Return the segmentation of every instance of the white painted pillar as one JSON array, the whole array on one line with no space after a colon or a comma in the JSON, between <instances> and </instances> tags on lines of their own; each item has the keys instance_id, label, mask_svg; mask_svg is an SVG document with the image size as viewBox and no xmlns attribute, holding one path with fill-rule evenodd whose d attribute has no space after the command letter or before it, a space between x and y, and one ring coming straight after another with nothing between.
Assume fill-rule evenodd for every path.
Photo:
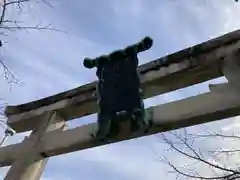
<instances>
[{"instance_id":1,"label":"white painted pillar","mask_svg":"<svg viewBox=\"0 0 240 180\"><path fill-rule=\"evenodd\" d=\"M240 54L236 53L232 53L234 54L230 55L224 59L221 65L221 71L225 77L228 81L227 83L213 84L209 84L209 88L211 92L212 91L220 93L229 93L238 95L240 91Z\"/></svg>"},{"instance_id":2,"label":"white painted pillar","mask_svg":"<svg viewBox=\"0 0 240 180\"><path fill-rule=\"evenodd\" d=\"M39 154L37 150L39 149L39 142L40 142L43 135L47 132L57 130L63 130L65 127L65 121L61 118L54 112L48 112L42 115L42 120L39 125L39 128L33 131L30 136L24 139L23 143L25 144L26 148L21 155L12 165L4 180L39 180L43 172L47 162L49 158L43 155Z\"/></svg>"},{"instance_id":3,"label":"white painted pillar","mask_svg":"<svg viewBox=\"0 0 240 180\"><path fill-rule=\"evenodd\" d=\"M237 93L240 92L240 58L239 53L236 53L228 57L223 61L222 66L221 68L224 75L228 81L228 83L232 90L233 90Z\"/></svg>"}]
</instances>

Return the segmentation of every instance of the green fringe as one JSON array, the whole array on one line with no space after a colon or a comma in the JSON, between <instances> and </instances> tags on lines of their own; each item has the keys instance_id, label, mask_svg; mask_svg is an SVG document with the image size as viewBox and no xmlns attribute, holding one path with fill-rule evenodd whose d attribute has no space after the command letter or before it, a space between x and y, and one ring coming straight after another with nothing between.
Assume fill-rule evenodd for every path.
<instances>
[{"instance_id":1,"label":"green fringe","mask_svg":"<svg viewBox=\"0 0 240 180\"><path fill-rule=\"evenodd\" d=\"M84 67L88 68L89 69L96 67L102 66L100 65L108 61L112 61L116 59L120 59L123 58L128 55L132 54L136 54L140 52L142 52L151 48L153 43L153 41L151 37L147 36L146 37L141 40L141 41L137 43L126 47L125 49L119 50L114 51L108 55L103 55L99 57L93 59L89 58L85 58L83 62Z\"/></svg>"}]
</instances>

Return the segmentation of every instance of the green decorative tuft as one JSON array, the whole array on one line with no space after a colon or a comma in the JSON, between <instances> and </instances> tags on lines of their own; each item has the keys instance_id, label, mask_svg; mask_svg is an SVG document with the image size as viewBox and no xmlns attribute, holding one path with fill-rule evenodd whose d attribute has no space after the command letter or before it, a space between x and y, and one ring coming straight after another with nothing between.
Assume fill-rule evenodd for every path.
<instances>
[{"instance_id":1,"label":"green decorative tuft","mask_svg":"<svg viewBox=\"0 0 240 180\"><path fill-rule=\"evenodd\" d=\"M153 39L151 37L147 36L143 39L144 48L145 46L146 50L151 48L153 44Z\"/></svg>"},{"instance_id":2,"label":"green decorative tuft","mask_svg":"<svg viewBox=\"0 0 240 180\"><path fill-rule=\"evenodd\" d=\"M84 67L91 69L92 68L96 67L96 60L95 59L85 58L83 62Z\"/></svg>"},{"instance_id":3,"label":"green decorative tuft","mask_svg":"<svg viewBox=\"0 0 240 180\"><path fill-rule=\"evenodd\" d=\"M151 48L153 44L153 42L152 38L151 38L148 36L145 37L145 38L140 41L140 42L136 44L137 48L137 52L141 52L147 50Z\"/></svg>"},{"instance_id":4,"label":"green decorative tuft","mask_svg":"<svg viewBox=\"0 0 240 180\"><path fill-rule=\"evenodd\" d=\"M105 63L106 62L115 60L119 59L123 59L126 55L135 54L147 50L151 48L153 44L153 40L151 37L147 36L146 36L139 42L135 44L128 46L125 48L121 50L118 50L114 51L108 55L103 55L94 59L86 58L85 58L83 63L85 67L90 69L95 67L99 67Z\"/></svg>"}]
</instances>

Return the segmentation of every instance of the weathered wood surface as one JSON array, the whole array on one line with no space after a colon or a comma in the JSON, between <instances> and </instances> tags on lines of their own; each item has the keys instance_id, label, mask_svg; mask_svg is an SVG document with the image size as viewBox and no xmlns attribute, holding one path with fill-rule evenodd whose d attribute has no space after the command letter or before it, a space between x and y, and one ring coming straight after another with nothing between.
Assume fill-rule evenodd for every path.
<instances>
[{"instance_id":1,"label":"weathered wood surface","mask_svg":"<svg viewBox=\"0 0 240 180\"><path fill-rule=\"evenodd\" d=\"M215 78L222 76L220 69L220 65L223 58L230 55L235 51L239 50L240 44L240 30L234 32L184 50L178 52L143 65L138 68L141 75L141 81L144 92L146 98L165 93ZM8 117L8 124L14 128L18 132L23 132L35 128L36 122L40 120L38 116L45 112L54 110L58 112L64 119L69 120L91 114L96 112L96 98L92 96L95 89L95 82L94 82L69 91L65 92L40 100L17 106L8 106L6 109L6 114Z\"/></svg>"},{"instance_id":2,"label":"weathered wood surface","mask_svg":"<svg viewBox=\"0 0 240 180\"><path fill-rule=\"evenodd\" d=\"M215 50L221 46L227 46L236 43L240 38L240 30L235 31L211 40L195 46L187 48L178 52L172 54L165 57L160 58L143 65L139 66L139 70L140 74L144 74L149 71L151 71L154 69L159 68L163 66L167 66L171 64L180 62L186 59L189 59L209 52ZM65 92L64 92L51 96L35 101L15 106L8 106L6 109L6 115L15 114L16 114L28 111L47 105L69 98L71 98L80 94L83 94L87 92L94 91L95 87L95 82L93 82Z\"/></svg>"},{"instance_id":3,"label":"weathered wood surface","mask_svg":"<svg viewBox=\"0 0 240 180\"><path fill-rule=\"evenodd\" d=\"M230 86L226 84L211 86L212 92L210 92L196 96L156 106L148 109L149 110L153 110L153 126L151 129L149 134L153 134L170 130L199 124L236 116L240 114L240 98L236 92L229 88ZM130 133L123 133L115 139L110 142L103 144L95 143L89 134L95 126L95 123L60 132L49 132L42 138L38 149L39 153L43 152L49 156L53 156L76 151L90 148L116 142L122 141L133 138ZM17 144L1 148L0 151L0 166L10 165L13 161L13 160L19 156L24 148L23 144ZM225 88L218 88L223 87Z\"/></svg>"},{"instance_id":4,"label":"weathered wood surface","mask_svg":"<svg viewBox=\"0 0 240 180\"><path fill-rule=\"evenodd\" d=\"M30 136L29 137L24 139L25 140L21 143L25 146L22 152L16 158L4 179L5 180L39 180L42 174L47 163L49 158L46 158L40 154L36 150L38 149L39 141L41 141L42 136L47 132L58 131L62 131L65 126L65 121L58 116L55 112L48 112L42 115L42 120L43 118L42 124L39 125L38 130L32 132Z\"/></svg>"}]
</instances>

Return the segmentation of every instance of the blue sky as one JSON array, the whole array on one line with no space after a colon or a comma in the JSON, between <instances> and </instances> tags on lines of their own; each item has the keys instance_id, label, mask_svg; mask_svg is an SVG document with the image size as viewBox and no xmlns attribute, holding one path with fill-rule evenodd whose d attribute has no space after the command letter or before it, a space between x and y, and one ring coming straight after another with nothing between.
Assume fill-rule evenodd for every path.
<instances>
[{"instance_id":1,"label":"blue sky","mask_svg":"<svg viewBox=\"0 0 240 180\"><path fill-rule=\"evenodd\" d=\"M23 83L18 85L12 84L11 89L4 79L0 79L0 96L7 103L13 105L27 102L65 91L95 80L95 71L83 68L82 61L85 56L94 57L136 42L144 36L149 35L154 39L154 44L151 50L143 53L139 56L141 64L213 38L240 28L240 4L230 0L186 0L182 1L172 0L150 0L146 1L140 0L108 0L95 1L85 0L74 0L70 1L61 0L53 2L54 10L40 4L31 4L35 19L27 13L17 17L30 24L40 21L44 24L51 23L55 28L63 30L68 33L31 31L29 32L21 31L14 32L5 38L8 42L0 52L5 62ZM84 179L93 180L99 179L130 180L156 180L162 177L170 180L175 178L167 173L168 168L159 162L153 150L162 153L163 147L157 140L157 136L152 136L111 145L73 153L51 158L42 177L42 180L51 180L55 179L64 180ZM160 104L200 93L207 90L207 83L196 87L192 87L146 100L146 106ZM239 125L236 117L228 120L207 124L210 128L231 131ZM70 122L68 126L73 127L96 120L95 115ZM19 134L9 139L7 144L21 141L25 134ZM177 164L187 160L175 153L170 153ZM0 176L4 177L8 168L0 168ZM201 127L193 127L189 130L200 131Z\"/></svg>"}]
</instances>

